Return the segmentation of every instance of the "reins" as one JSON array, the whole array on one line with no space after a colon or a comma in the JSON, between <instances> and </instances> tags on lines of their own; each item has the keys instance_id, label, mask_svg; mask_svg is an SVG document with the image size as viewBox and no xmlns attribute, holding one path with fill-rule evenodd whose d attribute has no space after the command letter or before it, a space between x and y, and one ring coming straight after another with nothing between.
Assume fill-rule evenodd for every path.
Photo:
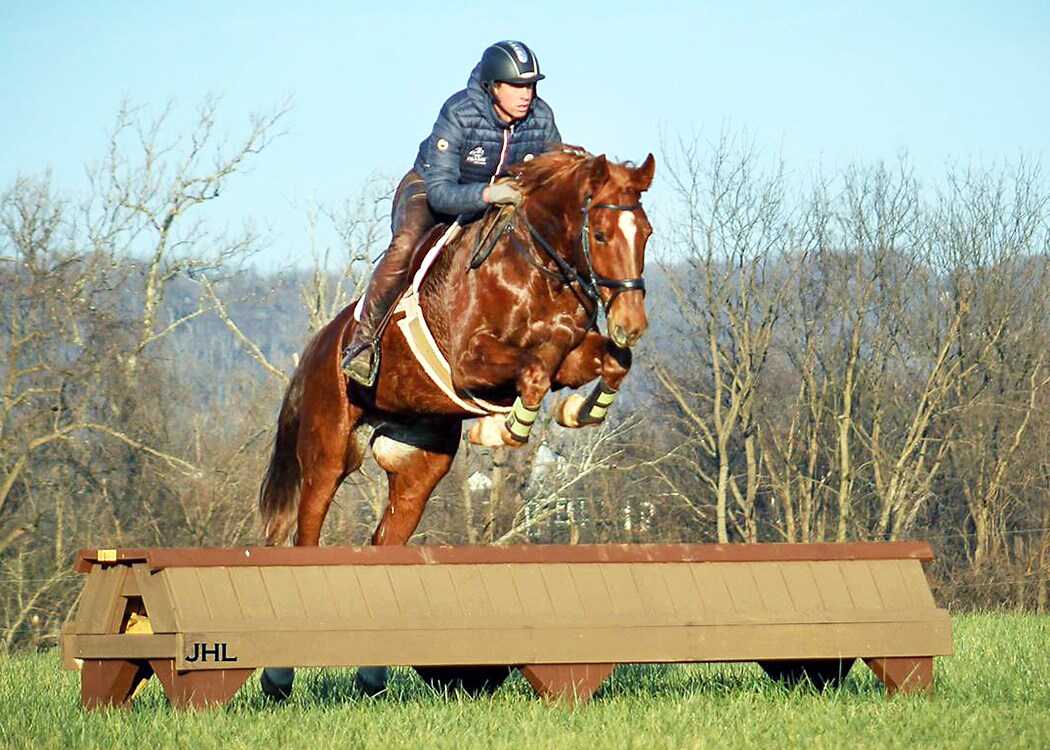
<instances>
[{"instance_id":1,"label":"reins","mask_svg":"<svg viewBox=\"0 0 1050 750\"><path fill-rule=\"evenodd\" d=\"M513 223L509 223L504 230L510 233L511 241L515 248L534 267L546 276L560 281L570 287L576 286L593 305L588 328L596 327L599 310L605 310L606 316L618 295L626 291L640 291L645 295L645 282L643 277L624 279L613 279L597 273L594 268L591 250L590 225L590 211L599 209L623 211L633 211L641 208L641 203L629 204L614 204L610 203L592 204L592 196L587 195L581 210L583 220L579 239L586 269L581 272L564 259L542 234L535 228L522 207L518 208L517 213L530 236L557 268L557 272L552 271L541 262L536 261L528 250L520 246ZM599 290L604 287L614 291L607 302L603 301Z\"/></svg>"}]
</instances>

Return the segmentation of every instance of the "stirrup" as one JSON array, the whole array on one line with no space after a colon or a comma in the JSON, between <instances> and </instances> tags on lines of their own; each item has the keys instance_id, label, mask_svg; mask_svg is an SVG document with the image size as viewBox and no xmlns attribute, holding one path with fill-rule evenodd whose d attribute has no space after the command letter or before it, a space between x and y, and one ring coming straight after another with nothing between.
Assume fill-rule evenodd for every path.
<instances>
[{"instance_id":1,"label":"stirrup","mask_svg":"<svg viewBox=\"0 0 1050 750\"><path fill-rule=\"evenodd\" d=\"M375 341L362 347L352 354L350 348L346 351L341 366L344 375L355 382L367 388L374 387L379 372L380 348ZM368 354L367 371L365 365L361 360L364 354Z\"/></svg>"}]
</instances>

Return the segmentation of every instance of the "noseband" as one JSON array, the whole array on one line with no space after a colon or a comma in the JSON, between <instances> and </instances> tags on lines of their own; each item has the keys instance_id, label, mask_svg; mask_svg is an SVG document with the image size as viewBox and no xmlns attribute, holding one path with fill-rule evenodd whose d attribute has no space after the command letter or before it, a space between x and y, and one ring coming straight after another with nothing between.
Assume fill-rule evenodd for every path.
<instances>
[{"instance_id":1,"label":"noseband","mask_svg":"<svg viewBox=\"0 0 1050 750\"><path fill-rule=\"evenodd\" d=\"M531 256L525 254L532 264L545 274L561 280L568 285L577 284L584 295L595 304L589 328L596 324L599 309L603 309L607 315L615 299L622 293L628 291L640 291L645 295L645 282L643 277L624 279L613 279L597 273L594 269L591 250L590 225L590 211L600 209L622 211L633 211L642 208L641 202L633 204L592 203L592 196L587 195L581 210L583 218L580 236L581 248L585 266L581 272L566 261L536 229L528 219L523 210L519 210L518 214L531 237L557 266L559 272L553 273L544 266L532 261ZM608 302L602 300L599 290L604 287L613 290Z\"/></svg>"}]
</instances>

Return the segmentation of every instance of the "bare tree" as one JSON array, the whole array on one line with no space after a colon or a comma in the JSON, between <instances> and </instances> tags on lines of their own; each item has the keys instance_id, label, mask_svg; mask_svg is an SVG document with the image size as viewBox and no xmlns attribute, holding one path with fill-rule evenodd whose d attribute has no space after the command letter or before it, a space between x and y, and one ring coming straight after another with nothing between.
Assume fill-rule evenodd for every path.
<instances>
[{"instance_id":1,"label":"bare tree","mask_svg":"<svg viewBox=\"0 0 1050 750\"><path fill-rule=\"evenodd\" d=\"M758 541L756 503L760 482L761 464L755 408L757 395L789 280L806 256L794 246L782 166L764 175L758 166L758 156L750 147L739 148L725 136L706 161L700 156L699 142L681 143L677 157L666 159L682 217L673 227L672 247L675 259L684 259L689 271L684 280L669 272L669 283L682 318L681 338L687 340L700 333L684 364L676 353L677 369L658 362L654 368L656 377L677 407L687 440L699 455L690 459L685 451L679 452L708 486L715 500L717 540L728 542L730 523L745 540ZM743 470L736 466L737 440L743 445ZM701 384L692 376L682 377L682 371L704 372Z\"/></svg>"}]
</instances>

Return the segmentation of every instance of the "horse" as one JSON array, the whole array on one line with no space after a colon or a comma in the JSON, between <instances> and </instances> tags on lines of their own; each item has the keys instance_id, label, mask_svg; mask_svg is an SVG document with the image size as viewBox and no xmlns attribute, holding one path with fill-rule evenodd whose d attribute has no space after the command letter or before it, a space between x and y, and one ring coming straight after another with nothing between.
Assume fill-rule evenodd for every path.
<instances>
[{"instance_id":1,"label":"horse","mask_svg":"<svg viewBox=\"0 0 1050 750\"><path fill-rule=\"evenodd\" d=\"M496 211L467 226L442 250L418 286L418 304L433 341L446 361L454 392L439 387L412 350L404 329L391 321L381 338L378 380L370 389L348 380L341 370L341 352L355 325L353 302L313 336L306 346L282 399L271 458L260 488L259 506L268 545L283 544L295 526L295 546L316 546L333 496L345 478L360 467L365 454L354 433L366 423L374 427L371 447L375 460L388 475L388 503L370 541L375 545L405 545L417 527L430 494L452 466L466 419L477 419L467 437L480 445L516 447L525 444L546 393L597 381L587 398L575 393L555 404L554 419L564 427L577 428L601 424L631 366L631 348L646 331L644 253L652 228L639 199L651 185L656 161L650 153L641 165L616 163L576 147L563 147L509 168L509 176L524 198L515 209ZM263 675L264 688L279 696L292 671L270 670ZM438 225L419 242L417 257L447 232ZM604 309L608 335L599 332L598 317Z\"/></svg>"}]
</instances>

